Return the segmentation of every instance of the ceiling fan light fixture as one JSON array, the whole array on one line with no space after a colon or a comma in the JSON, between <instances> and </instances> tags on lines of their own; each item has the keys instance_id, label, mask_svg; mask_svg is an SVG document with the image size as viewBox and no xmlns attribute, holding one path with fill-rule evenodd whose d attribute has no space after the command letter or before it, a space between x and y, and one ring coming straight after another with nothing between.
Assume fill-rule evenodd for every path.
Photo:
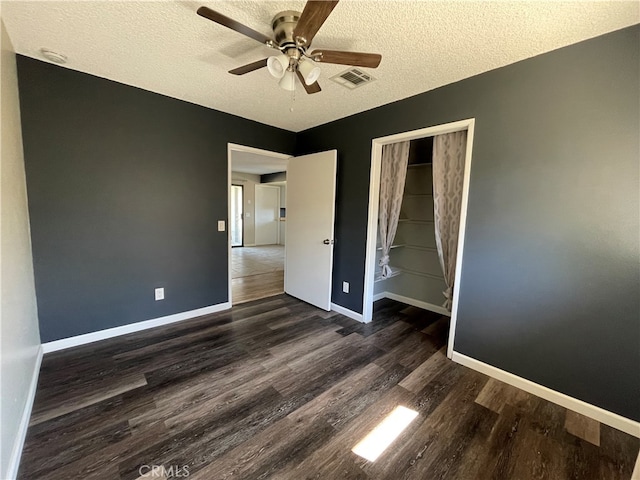
<instances>
[{"instance_id":1,"label":"ceiling fan light fixture","mask_svg":"<svg viewBox=\"0 0 640 480\"><path fill-rule=\"evenodd\" d=\"M296 78L295 73L291 70L287 70L284 75L279 82L279 87L287 91L295 91L295 86Z\"/></svg>"},{"instance_id":2,"label":"ceiling fan light fixture","mask_svg":"<svg viewBox=\"0 0 640 480\"><path fill-rule=\"evenodd\" d=\"M298 68L304 79L307 85L311 85L316 82L320 78L321 70L314 62L310 60L304 61L299 61Z\"/></svg>"},{"instance_id":3,"label":"ceiling fan light fixture","mask_svg":"<svg viewBox=\"0 0 640 480\"><path fill-rule=\"evenodd\" d=\"M267 67L269 72L273 77L278 78L282 78L285 74L289 65L289 57L281 52L279 55L269 57L267 61Z\"/></svg>"},{"instance_id":4,"label":"ceiling fan light fixture","mask_svg":"<svg viewBox=\"0 0 640 480\"><path fill-rule=\"evenodd\" d=\"M382 58L381 54L333 50L315 50L307 54L307 50L310 46L315 36L340 0L306 0L303 12L288 10L276 14L271 23L273 35L266 35L205 6L199 7L196 13L200 16L243 35L271 48L279 50L275 55L233 69L228 72L233 75L243 75L266 67L271 75L279 80L279 87L294 93L298 78L307 94L315 94L322 90L317 80L322 72L316 62L372 68L377 68Z\"/></svg>"}]
</instances>

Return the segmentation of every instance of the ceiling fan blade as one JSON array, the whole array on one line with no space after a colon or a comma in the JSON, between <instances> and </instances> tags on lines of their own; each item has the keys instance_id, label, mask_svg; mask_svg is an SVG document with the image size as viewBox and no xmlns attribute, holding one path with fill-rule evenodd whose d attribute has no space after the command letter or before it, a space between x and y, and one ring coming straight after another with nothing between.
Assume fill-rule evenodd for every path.
<instances>
[{"instance_id":1,"label":"ceiling fan blade","mask_svg":"<svg viewBox=\"0 0 640 480\"><path fill-rule=\"evenodd\" d=\"M321 89L317 81L310 85L306 84L303 76L299 70L295 70L298 78L302 84L307 93L310 94L317 93L321 91Z\"/></svg>"},{"instance_id":2,"label":"ceiling fan blade","mask_svg":"<svg viewBox=\"0 0 640 480\"><path fill-rule=\"evenodd\" d=\"M314 50L309 54L315 61L325 63L340 64L373 68L377 68L381 61L382 57L380 54L376 54L357 52L353 52L329 50Z\"/></svg>"},{"instance_id":3,"label":"ceiling fan blade","mask_svg":"<svg viewBox=\"0 0 640 480\"><path fill-rule=\"evenodd\" d=\"M243 75L250 72L254 71L267 66L267 59L264 59L233 69L228 72L235 75Z\"/></svg>"},{"instance_id":4,"label":"ceiling fan blade","mask_svg":"<svg viewBox=\"0 0 640 480\"><path fill-rule=\"evenodd\" d=\"M293 34L293 38L302 45L310 45L317 32L326 20L339 1L337 0L308 0L301 14Z\"/></svg>"},{"instance_id":5,"label":"ceiling fan blade","mask_svg":"<svg viewBox=\"0 0 640 480\"><path fill-rule=\"evenodd\" d=\"M213 21L219 24L227 27L244 35L256 40L261 43L269 45L273 43L273 40L269 37L246 26L228 17L210 9L207 7L202 6L197 10L197 14L203 17Z\"/></svg>"}]
</instances>

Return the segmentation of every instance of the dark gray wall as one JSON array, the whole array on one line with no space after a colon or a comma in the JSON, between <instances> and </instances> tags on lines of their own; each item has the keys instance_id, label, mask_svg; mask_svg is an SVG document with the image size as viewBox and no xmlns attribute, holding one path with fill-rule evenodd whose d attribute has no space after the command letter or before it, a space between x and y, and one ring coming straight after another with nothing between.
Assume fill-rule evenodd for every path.
<instances>
[{"instance_id":1,"label":"dark gray wall","mask_svg":"<svg viewBox=\"0 0 640 480\"><path fill-rule=\"evenodd\" d=\"M20 56L18 66L29 205L41 338L45 342L216 304L228 301L227 232L218 232L216 222L227 217L227 142L231 142L281 152L293 152L296 134L181 101ZM154 302L155 287L165 287L166 300Z\"/></svg>"},{"instance_id":2,"label":"dark gray wall","mask_svg":"<svg viewBox=\"0 0 640 480\"><path fill-rule=\"evenodd\" d=\"M260 176L260 182L262 183L266 183L277 182L286 181L286 172L278 172L274 173L264 174Z\"/></svg>"},{"instance_id":3,"label":"dark gray wall","mask_svg":"<svg viewBox=\"0 0 640 480\"><path fill-rule=\"evenodd\" d=\"M371 139L472 117L476 119L466 239L455 350L538 383L635 420L640 420L640 374L639 183L639 90L640 28L634 26L465 80L457 83L300 133L297 138L296 155L337 148L339 155L333 302L361 313L362 303ZM351 294L343 294L340 287L342 280L351 282Z\"/></svg>"},{"instance_id":4,"label":"dark gray wall","mask_svg":"<svg viewBox=\"0 0 640 480\"><path fill-rule=\"evenodd\" d=\"M423 137L425 138L415 139L410 141L408 161L409 165L425 163L432 163L433 145L434 137Z\"/></svg>"}]
</instances>

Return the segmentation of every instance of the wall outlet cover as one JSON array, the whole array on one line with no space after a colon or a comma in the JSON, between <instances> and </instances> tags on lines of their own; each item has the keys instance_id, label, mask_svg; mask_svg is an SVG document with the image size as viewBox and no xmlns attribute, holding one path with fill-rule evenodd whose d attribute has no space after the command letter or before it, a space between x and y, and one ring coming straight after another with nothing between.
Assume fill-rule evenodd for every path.
<instances>
[{"instance_id":1,"label":"wall outlet cover","mask_svg":"<svg viewBox=\"0 0 640 480\"><path fill-rule=\"evenodd\" d=\"M164 293L164 288L156 288L155 291L155 301L162 300L165 298Z\"/></svg>"},{"instance_id":2,"label":"wall outlet cover","mask_svg":"<svg viewBox=\"0 0 640 480\"><path fill-rule=\"evenodd\" d=\"M224 232L226 227L225 226L225 221L223 220L219 220L218 223L218 231L220 232Z\"/></svg>"},{"instance_id":3,"label":"wall outlet cover","mask_svg":"<svg viewBox=\"0 0 640 480\"><path fill-rule=\"evenodd\" d=\"M345 293L349 293L349 286L350 286L349 282L343 282L343 292Z\"/></svg>"}]
</instances>

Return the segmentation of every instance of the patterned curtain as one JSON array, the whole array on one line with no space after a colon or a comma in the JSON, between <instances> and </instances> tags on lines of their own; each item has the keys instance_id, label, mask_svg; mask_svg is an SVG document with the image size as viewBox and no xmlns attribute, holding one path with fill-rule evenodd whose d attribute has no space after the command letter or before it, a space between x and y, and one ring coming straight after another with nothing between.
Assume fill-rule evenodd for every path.
<instances>
[{"instance_id":1,"label":"patterned curtain","mask_svg":"<svg viewBox=\"0 0 640 480\"><path fill-rule=\"evenodd\" d=\"M409 142L405 141L383 146L382 153L379 210L379 227L381 240L382 254L378 265L382 267L381 275L384 279L392 274L389 264L389 253L395 237L402 204L409 152Z\"/></svg>"},{"instance_id":2,"label":"patterned curtain","mask_svg":"<svg viewBox=\"0 0 640 480\"><path fill-rule=\"evenodd\" d=\"M453 290L455 277L458 236L461 210L467 131L460 131L434 137L433 156L433 181L435 230L437 249L447 288L443 293L446 299L443 306L450 311L452 306Z\"/></svg>"}]
</instances>

